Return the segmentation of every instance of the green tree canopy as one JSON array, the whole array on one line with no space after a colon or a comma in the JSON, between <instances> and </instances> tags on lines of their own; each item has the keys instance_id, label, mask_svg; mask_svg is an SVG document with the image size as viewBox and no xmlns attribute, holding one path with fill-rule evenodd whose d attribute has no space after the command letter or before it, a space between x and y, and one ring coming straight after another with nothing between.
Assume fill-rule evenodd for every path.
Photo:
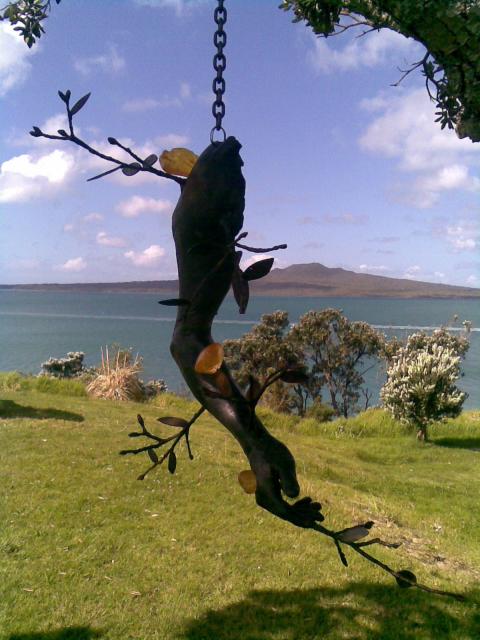
<instances>
[{"instance_id":1,"label":"green tree canopy","mask_svg":"<svg viewBox=\"0 0 480 640\"><path fill-rule=\"evenodd\" d=\"M425 56L410 67L405 74L419 68L425 77L427 91L437 105L437 119L443 127L454 128L460 138L467 137L477 143L480 138L480 0L283 0L279 8L294 12L294 22L305 21L317 35L325 37L341 33L352 28L359 28L365 32L386 28L414 39L426 48Z\"/></svg>"}]
</instances>

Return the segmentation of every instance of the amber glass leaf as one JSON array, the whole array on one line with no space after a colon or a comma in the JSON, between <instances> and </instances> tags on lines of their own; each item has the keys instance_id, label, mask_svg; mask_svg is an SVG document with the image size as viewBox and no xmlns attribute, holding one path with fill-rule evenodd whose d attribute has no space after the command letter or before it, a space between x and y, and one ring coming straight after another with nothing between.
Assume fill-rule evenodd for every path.
<instances>
[{"instance_id":1,"label":"amber glass leaf","mask_svg":"<svg viewBox=\"0 0 480 640\"><path fill-rule=\"evenodd\" d=\"M238 481L242 488L247 494L251 494L255 493L257 487L257 483L255 473L251 470L243 470L238 475Z\"/></svg>"},{"instance_id":2,"label":"amber glass leaf","mask_svg":"<svg viewBox=\"0 0 480 640\"><path fill-rule=\"evenodd\" d=\"M223 346L219 343L212 343L202 350L197 358L194 369L196 373L203 374L213 374L217 372L223 364L224 354Z\"/></svg>"}]
</instances>

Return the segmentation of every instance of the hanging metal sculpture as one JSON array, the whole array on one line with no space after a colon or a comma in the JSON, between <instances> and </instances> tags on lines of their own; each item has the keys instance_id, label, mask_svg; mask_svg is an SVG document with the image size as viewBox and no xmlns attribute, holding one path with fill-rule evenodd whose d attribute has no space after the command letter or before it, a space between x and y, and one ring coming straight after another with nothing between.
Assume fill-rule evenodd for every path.
<instances>
[{"instance_id":1,"label":"hanging metal sculpture","mask_svg":"<svg viewBox=\"0 0 480 640\"><path fill-rule=\"evenodd\" d=\"M464 596L420 585L410 570L396 571L367 552L364 547L377 544L392 548L400 546L377 538L366 539L374 523L368 522L335 531L320 524L324 519L320 503L307 496L290 503L287 499L297 498L300 492L293 456L286 446L269 433L256 413L256 406L266 389L278 380L288 383L305 382L306 375L302 369L281 368L263 381L251 376L247 390L239 388L224 362L222 345L212 339L212 322L231 287L241 313L245 313L249 296L249 281L268 275L273 263L273 258L261 260L242 271L240 265L243 250L260 254L286 248L285 244L267 248L250 247L240 242L248 235L242 231L245 202L245 181L242 174L241 144L233 137L227 137L223 126L226 58L224 52L227 40L225 28L227 13L223 0L217 0L214 17L217 28L214 37L216 51L213 63L216 74L213 83L215 98L212 108L215 124L210 133L210 144L198 158L188 150L178 148L160 156L161 171L154 166L159 159L154 153L144 159L114 138L108 138L109 143L120 148L134 160L126 162L98 151L75 134L73 118L87 103L89 93L70 107L71 91L58 92L66 107L69 129L48 135L35 126L30 132L32 136L72 142L117 166L89 179L94 180L120 170L128 177L144 171L175 181L181 186L181 194L173 215L172 227L178 265L179 297L160 302L178 309L171 345L171 352L190 390L201 406L191 418L168 416L160 417L159 422L178 428L174 436L163 438L149 431L141 415L136 417L141 431L130 433L131 438L142 436L151 442L142 447L121 451L121 455L146 453L152 463L139 477L142 481L148 473L166 461L170 472L175 473L177 465L176 447L184 439L189 457L193 459L190 443L190 428L205 410L223 424L238 441L250 464L250 469L239 473L239 482L247 493L254 493L257 504L277 516L299 527L310 528L331 538L343 564L349 566L343 548L347 546L394 577L401 588L413 587L462 600Z\"/></svg>"}]
</instances>

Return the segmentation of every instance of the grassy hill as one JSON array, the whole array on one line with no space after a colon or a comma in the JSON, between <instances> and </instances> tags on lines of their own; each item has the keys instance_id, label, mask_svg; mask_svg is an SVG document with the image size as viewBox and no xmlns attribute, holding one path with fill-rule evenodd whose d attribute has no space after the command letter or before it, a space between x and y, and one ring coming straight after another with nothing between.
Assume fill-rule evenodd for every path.
<instances>
[{"instance_id":1,"label":"grassy hill","mask_svg":"<svg viewBox=\"0 0 480 640\"><path fill-rule=\"evenodd\" d=\"M182 450L174 477L164 467L141 482L134 478L149 465L146 457L118 457L118 451L133 444L126 435L135 428L135 416L140 411L150 426L161 415L190 415L197 405L169 394L148 405L87 399L79 386L64 384L59 395L57 385L16 384L13 376L0 376L0 479L2 488L0 542L2 577L0 585L0 639L5 640L87 640L91 638L154 640L300 640L329 639L374 640L476 639L480 638L480 539L478 517L480 489L480 413L468 411L454 421L432 428L432 444L422 445L379 409L324 425L263 412L268 427L289 446L296 456L302 490L323 502L327 526L342 528L367 519L375 520L373 532L387 540L403 542L398 550L375 549L377 556L396 568L412 569L422 583L467 594L468 602L462 603L413 590L400 590L389 577L362 559L349 554L350 568L343 568L331 543L315 532L299 530L259 509L237 484L237 473L248 466L234 439L210 417L201 417L192 434L193 462Z\"/></svg>"}]
</instances>

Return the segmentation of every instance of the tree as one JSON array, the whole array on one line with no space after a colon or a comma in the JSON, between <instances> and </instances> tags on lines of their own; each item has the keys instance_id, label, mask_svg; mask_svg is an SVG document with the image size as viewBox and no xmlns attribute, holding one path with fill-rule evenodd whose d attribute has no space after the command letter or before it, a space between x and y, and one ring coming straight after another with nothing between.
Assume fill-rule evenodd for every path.
<instances>
[{"instance_id":1,"label":"tree","mask_svg":"<svg viewBox=\"0 0 480 640\"><path fill-rule=\"evenodd\" d=\"M405 70L401 79L417 68L422 70L429 95L437 104L437 119L443 127L455 128L459 138L468 137L475 142L480 141L480 50L478 45L480 38L480 5L478 0L405 0L283 0L279 7L286 11L293 10L295 22L305 21L317 35L325 37L340 34L352 28L364 29L362 34L386 28L413 39L422 44L427 49L424 57Z\"/></svg>"},{"instance_id":2,"label":"tree","mask_svg":"<svg viewBox=\"0 0 480 640\"><path fill-rule=\"evenodd\" d=\"M252 330L239 339L232 339L224 342L225 358L231 370L235 372L237 381L246 388L251 382L252 372L258 380L263 381L280 369L302 367L304 363L304 356L292 343L288 336L289 323L287 311L277 311L273 313L262 315L260 323L254 326ZM265 404L275 410L282 412L290 412L294 406L298 406L300 400L297 394L297 401L293 396L291 386L279 380L269 387L263 398ZM300 395L299 385L295 385Z\"/></svg>"},{"instance_id":3,"label":"tree","mask_svg":"<svg viewBox=\"0 0 480 640\"><path fill-rule=\"evenodd\" d=\"M331 404L337 415L347 416L357 408L366 370L360 371L369 359L377 357L383 345L383 336L365 322L352 322L335 309L328 309L321 311L311 311L304 315L292 329L290 339L303 353L310 366L309 370L311 395L312 400L320 398L323 386L327 387ZM370 363L368 368L374 365Z\"/></svg>"},{"instance_id":4,"label":"tree","mask_svg":"<svg viewBox=\"0 0 480 640\"><path fill-rule=\"evenodd\" d=\"M426 441L428 437L427 428L432 422L447 417L456 417L460 413L467 394L459 390L456 385L460 372L460 357L452 348L436 343L430 343L413 348L408 345L399 350L387 372L387 380L381 391L381 396L384 406L396 418L417 430L417 438L422 441Z\"/></svg>"},{"instance_id":5,"label":"tree","mask_svg":"<svg viewBox=\"0 0 480 640\"><path fill-rule=\"evenodd\" d=\"M288 386L279 381L269 389L270 393L266 398L268 404L273 408L284 411L296 410L299 415L305 415L309 404L321 402L323 390L326 386L334 413L346 417L357 408L362 391L364 369L367 360L378 356L384 343L383 336L366 323L350 321L334 308L321 311L311 311L301 317L298 323L288 331L288 314L280 311L262 316L260 323L240 339L227 341L224 346L228 364L236 372L238 380L245 386L252 371L264 379L280 368L304 367L307 375L304 380ZM368 368L374 365L369 363Z\"/></svg>"},{"instance_id":6,"label":"tree","mask_svg":"<svg viewBox=\"0 0 480 640\"><path fill-rule=\"evenodd\" d=\"M19 1L9 3L0 10L0 20L7 20L14 26L14 30L18 31L23 38L28 47L31 48L36 41L45 31L42 24L47 18L51 9L51 0L17 0ZM55 0L56 4L60 4L61 0Z\"/></svg>"}]
</instances>

